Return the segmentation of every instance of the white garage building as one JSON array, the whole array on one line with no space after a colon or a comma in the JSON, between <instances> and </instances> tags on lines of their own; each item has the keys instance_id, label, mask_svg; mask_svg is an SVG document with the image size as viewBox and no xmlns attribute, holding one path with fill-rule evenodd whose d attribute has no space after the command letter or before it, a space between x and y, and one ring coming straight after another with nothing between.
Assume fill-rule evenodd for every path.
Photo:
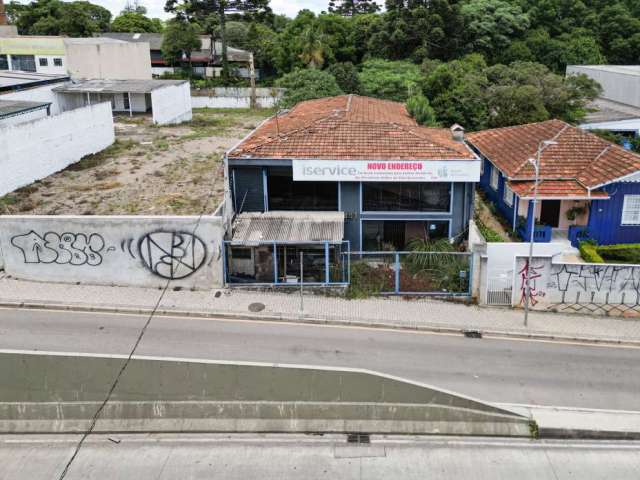
<instances>
[{"instance_id":1,"label":"white garage building","mask_svg":"<svg viewBox=\"0 0 640 480\"><path fill-rule=\"evenodd\" d=\"M58 96L64 111L101 102L110 102L114 112L125 112L131 114L152 112L153 123L161 125L181 123L192 120L192 108L189 82L185 80L76 80L53 89Z\"/></svg>"}]
</instances>

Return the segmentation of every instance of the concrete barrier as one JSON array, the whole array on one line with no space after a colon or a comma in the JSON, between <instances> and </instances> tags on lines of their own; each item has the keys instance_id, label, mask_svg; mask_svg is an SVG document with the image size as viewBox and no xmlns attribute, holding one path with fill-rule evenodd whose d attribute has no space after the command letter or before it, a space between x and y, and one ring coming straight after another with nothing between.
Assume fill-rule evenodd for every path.
<instances>
[{"instance_id":1,"label":"concrete barrier","mask_svg":"<svg viewBox=\"0 0 640 480\"><path fill-rule=\"evenodd\" d=\"M224 233L221 216L194 217L160 216L151 217L139 216L0 216L0 249L4 262L5 272L12 277L27 280L68 283L127 286L164 287L170 279L172 287L207 289L223 286L222 247Z\"/></svg>"},{"instance_id":2,"label":"concrete barrier","mask_svg":"<svg viewBox=\"0 0 640 480\"><path fill-rule=\"evenodd\" d=\"M218 88L202 90L192 89L192 108L250 108L251 92L251 88ZM273 108L282 97L284 90L275 88L256 88L256 104L257 108Z\"/></svg>"},{"instance_id":3,"label":"concrete barrier","mask_svg":"<svg viewBox=\"0 0 640 480\"><path fill-rule=\"evenodd\" d=\"M425 385L365 370L324 368L251 363L133 357L97 424L96 431L138 432L143 431L314 432L341 432L494 435L529 436L529 422L527 418L484 403ZM0 392L0 432L71 432L85 430L125 360L125 356L109 357L0 353L0 374L3 379L3 388Z\"/></svg>"}]
</instances>

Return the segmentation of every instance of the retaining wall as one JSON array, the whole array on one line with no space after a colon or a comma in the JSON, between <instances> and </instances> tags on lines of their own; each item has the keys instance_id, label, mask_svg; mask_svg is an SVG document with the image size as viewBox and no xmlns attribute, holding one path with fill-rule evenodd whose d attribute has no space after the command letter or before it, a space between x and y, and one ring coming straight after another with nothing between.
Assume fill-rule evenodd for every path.
<instances>
[{"instance_id":1,"label":"retaining wall","mask_svg":"<svg viewBox=\"0 0 640 480\"><path fill-rule=\"evenodd\" d=\"M205 90L191 90L193 108L250 108L251 104L251 88L216 88ZM273 108L283 95L283 90L274 88L256 88L256 104L257 108Z\"/></svg>"},{"instance_id":2,"label":"retaining wall","mask_svg":"<svg viewBox=\"0 0 640 480\"><path fill-rule=\"evenodd\" d=\"M15 125L0 126L0 196L6 194L59 171L78 161L86 155L97 153L111 145L115 140L114 127L110 103L102 103Z\"/></svg>"},{"instance_id":3,"label":"retaining wall","mask_svg":"<svg viewBox=\"0 0 640 480\"><path fill-rule=\"evenodd\" d=\"M173 431L416 433L528 436L530 430L527 418L482 402L421 384L365 370L215 361L134 357L122 376L94 431ZM106 395L111 381L121 368L125 356L99 357L87 355L51 355L0 353L0 373L4 387L0 392L0 432L69 432L87 428L92 416Z\"/></svg>"},{"instance_id":4,"label":"retaining wall","mask_svg":"<svg viewBox=\"0 0 640 480\"><path fill-rule=\"evenodd\" d=\"M154 217L132 216L0 216L0 249L6 273L15 278L35 281L125 286L162 287L172 280L171 287L209 289L223 286L222 248L223 234L222 217L216 216Z\"/></svg>"},{"instance_id":5,"label":"retaining wall","mask_svg":"<svg viewBox=\"0 0 640 480\"><path fill-rule=\"evenodd\" d=\"M587 264L554 262L551 257L536 256L531 261L531 308L538 310L631 316L640 316L640 265L608 264ZM513 307L522 307L524 303L528 260L527 256L518 256L515 263L516 267L514 273L512 303Z\"/></svg>"}]
</instances>

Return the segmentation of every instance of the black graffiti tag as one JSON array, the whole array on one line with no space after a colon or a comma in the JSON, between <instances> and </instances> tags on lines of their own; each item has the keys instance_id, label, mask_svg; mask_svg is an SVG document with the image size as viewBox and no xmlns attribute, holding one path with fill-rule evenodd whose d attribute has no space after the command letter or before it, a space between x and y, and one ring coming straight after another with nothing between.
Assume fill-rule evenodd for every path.
<instances>
[{"instance_id":1,"label":"black graffiti tag","mask_svg":"<svg viewBox=\"0 0 640 480\"><path fill-rule=\"evenodd\" d=\"M25 263L32 264L67 264L77 266L83 265L96 266L100 265L103 260L101 253L105 246L104 238L96 233L89 234L79 233L64 233L48 232L41 236L33 230L28 233L11 237L11 244L22 252Z\"/></svg>"},{"instance_id":2,"label":"black graffiti tag","mask_svg":"<svg viewBox=\"0 0 640 480\"><path fill-rule=\"evenodd\" d=\"M144 235L138 243L138 250L143 263L152 273L166 279L175 280L186 278L199 270L206 261L207 251L205 243L198 237L191 233L185 232L159 231Z\"/></svg>"}]
</instances>

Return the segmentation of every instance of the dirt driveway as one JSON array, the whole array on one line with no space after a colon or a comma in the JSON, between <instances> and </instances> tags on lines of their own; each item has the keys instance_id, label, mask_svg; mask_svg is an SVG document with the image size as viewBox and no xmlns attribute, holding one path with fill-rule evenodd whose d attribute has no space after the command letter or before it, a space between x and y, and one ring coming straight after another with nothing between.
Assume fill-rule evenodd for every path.
<instances>
[{"instance_id":1,"label":"dirt driveway","mask_svg":"<svg viewBox=\"0 0 640 480\"><path fill-rule=\"evenodd\" d=\"M154 127L148 116L119 116L115 118L116 143L99 154L87 157L64 170L0 198L0 214L69 215L100 215L127 214L131 215L196 214L213 212L222 199L224 184L222 159L224 152L244 137L272 112L268 111L195 109L193 122L177 126Z\"/></svg>"}]
</instances>

